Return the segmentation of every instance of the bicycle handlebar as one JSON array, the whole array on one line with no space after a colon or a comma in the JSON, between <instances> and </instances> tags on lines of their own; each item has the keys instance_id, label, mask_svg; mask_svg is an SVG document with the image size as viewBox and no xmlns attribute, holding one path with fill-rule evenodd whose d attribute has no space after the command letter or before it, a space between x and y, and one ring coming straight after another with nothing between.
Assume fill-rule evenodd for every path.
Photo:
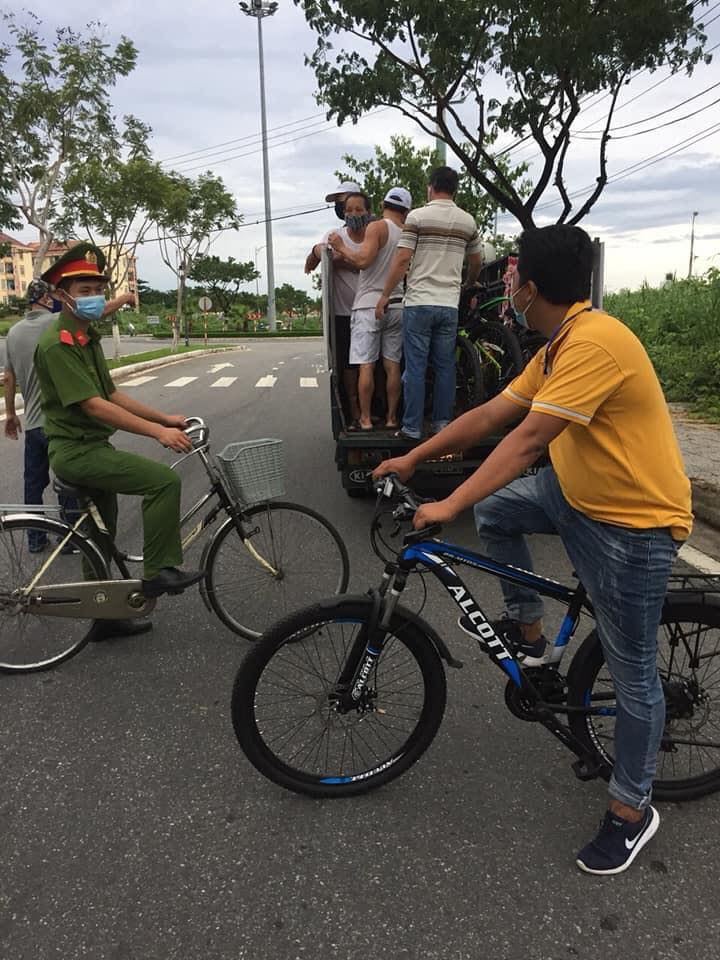
<instances>
[{"instance_id":1,"label":"bicycle handlebar","mask_svg":"<svg viewBox=\"0 0 720 960\"><path fill-rule=\"evenodd\" d=\"M196 416L186 417L186 422L187 426L184 430L185 434L190 438L194 448L202 447L206 445L209 439L210 429L202 418Z\"/></svg>"}]
</instances>

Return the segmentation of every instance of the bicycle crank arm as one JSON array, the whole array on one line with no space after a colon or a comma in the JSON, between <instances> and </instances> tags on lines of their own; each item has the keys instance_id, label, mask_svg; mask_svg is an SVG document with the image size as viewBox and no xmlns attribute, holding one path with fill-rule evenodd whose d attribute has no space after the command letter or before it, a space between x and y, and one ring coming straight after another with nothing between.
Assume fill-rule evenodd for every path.
<instances>
[{"instance_id":1,"label":"bicycle crank arm","mask_svg":"<svg viewBox=\"0 0 720 960\"><path fill-rule=\"evenodd\" d=\"M121 619L144 616L154 610L156 598L146 598L142 593L142 580L127 580L90 581L68 584L38 586L29 592L25 601L29 603L28 610L33 614L48 617L60 617L84 619Z\"/></svg>"}]
</instances>

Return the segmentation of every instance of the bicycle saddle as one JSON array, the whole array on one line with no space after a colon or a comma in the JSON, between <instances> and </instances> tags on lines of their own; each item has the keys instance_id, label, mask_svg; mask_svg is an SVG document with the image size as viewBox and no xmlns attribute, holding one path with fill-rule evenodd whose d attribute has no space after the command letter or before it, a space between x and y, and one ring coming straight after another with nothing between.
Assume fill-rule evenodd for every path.
<instances>
[{"instance_id":1,"label":"bicycle saddle","mask_svg":"<svg viewBox=\"0 0 720 960\"><path fill-rule=\"evenodd\" d=\"M88 490L71 484L58 477L54 477L53 482L53 490L58 494L65 497L79 499L89 494Z\"/></svg>"}]
</instances>

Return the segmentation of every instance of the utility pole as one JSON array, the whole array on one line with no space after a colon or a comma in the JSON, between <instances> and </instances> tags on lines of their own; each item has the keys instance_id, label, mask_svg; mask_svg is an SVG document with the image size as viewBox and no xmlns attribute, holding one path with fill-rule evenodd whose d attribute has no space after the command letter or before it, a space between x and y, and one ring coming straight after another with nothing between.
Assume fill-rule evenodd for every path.
<instances>
[{"instance_id":1,"label":"utility pole","mask_svg":"<svg viewBox=\"0 0 720 960\"><path fill-rule=\"evenodd\" d=\"M258 30L258 46L261 110L262 153L263 161L265 213L268 298L268 326L270 331L274 331L276 327L274 264L272 237L272 223L270 193L270 182L267 137L266 106L262 30L262 19L274 15L279 5L273 0L243 0L239 5L244 14L257 18Z\"/></svg>"},{"instance_id":2,"label":"utility pole","mask_svg":"<svg viewBox=\"0 0 720 960\"><path fill-rule=\"evenodd\" d=\"M688 274L688 280L692 277L694 262L694 230L695 220L698 215L698 211L694 211L692 215L690 247L690 252Z\"/></svg>"}]
</instances>

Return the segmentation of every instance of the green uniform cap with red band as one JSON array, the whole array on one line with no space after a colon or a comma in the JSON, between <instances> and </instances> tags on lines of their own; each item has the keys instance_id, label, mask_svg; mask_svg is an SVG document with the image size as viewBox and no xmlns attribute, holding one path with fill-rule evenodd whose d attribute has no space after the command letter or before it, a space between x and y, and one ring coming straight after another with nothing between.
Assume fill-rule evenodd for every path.
<instances>
[{"instance_id":1,"label":"green uniform cap with red band","mask_svg":"<svg viewBox=\"0 0 720 960\"><path fill-rule=\"evenodd\" d=\"M91 278L108 282L109 278L104 272L106 264L106 257L100 248L90 243L81 243L72 247L47 270L41 275L41 279L52 285L56 286L64 279Z\"/></svg>"}]
</instances>

